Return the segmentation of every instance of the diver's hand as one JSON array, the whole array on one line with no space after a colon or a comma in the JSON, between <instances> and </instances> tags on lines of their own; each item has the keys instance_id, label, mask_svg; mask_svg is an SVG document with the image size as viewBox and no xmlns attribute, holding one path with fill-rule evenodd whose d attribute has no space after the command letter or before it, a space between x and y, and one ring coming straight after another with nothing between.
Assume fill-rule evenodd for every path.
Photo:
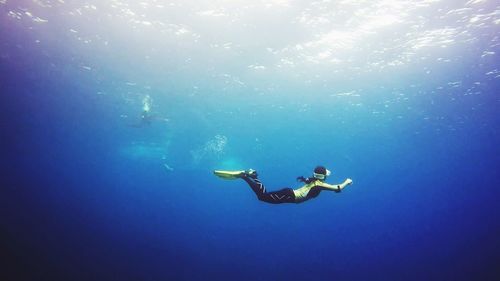
<instances>
[{"instance_id":1,"label":"diver's hand","mask_svg":"<svg viewBox=\"0 0 500 281\"><path fill-rule=\"evenodd\" d=\"M344 181L344 185L351 185L353 183L352 179L348 178Z\"/></svg>"}]
</instances>

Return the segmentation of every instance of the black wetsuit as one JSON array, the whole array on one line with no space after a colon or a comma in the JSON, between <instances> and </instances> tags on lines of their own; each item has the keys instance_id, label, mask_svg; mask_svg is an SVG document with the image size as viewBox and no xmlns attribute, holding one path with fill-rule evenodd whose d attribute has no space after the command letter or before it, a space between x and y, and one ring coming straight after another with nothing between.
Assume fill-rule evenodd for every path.
<instances>
[{"instance_id":1,"label":"black wetsuit","mask_svg":"<svg viewBox=\"0 0 500 281\"><path fill-rule=\"evenodd\" d=\"M333 186L316 179L311 181L309 178L305 180L306 185L294 191L293 189L289 188L284 188L280 190L271 192L267 192L265 187L260 180L253 176L245 175L241 178L246 181L255 193L260 201L262 201L274 204L287 203L301 203L318 196L322 190L326 189L330 189L333 187L338 188L332 190L337 193L341 191L340 185ZM298 194L298 197L295 195Z\"/></svg>"},{"instance_id":2,"label":"black wetsuit","mask_svg":"<svg viewBox=\"0 0 500 281\"><path fill-rule=\"evenodd\" d=\"M274 204L287 203L296 203L295 199L295 195L292 188L285 188L277 191L271 192L267 192L265 187L259 179L248 176L243 176L242 179L246 181L255 193L260 201L262 201Z\"/></svg>"}]
</instances>

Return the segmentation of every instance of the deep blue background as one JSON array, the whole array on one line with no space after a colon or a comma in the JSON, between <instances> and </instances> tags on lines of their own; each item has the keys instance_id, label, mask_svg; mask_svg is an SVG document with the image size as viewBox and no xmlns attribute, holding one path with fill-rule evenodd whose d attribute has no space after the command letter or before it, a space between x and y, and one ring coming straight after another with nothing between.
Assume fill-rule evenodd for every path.
<instances>
[{"instance_id":1,"label":"deep blue background","mask_svg":"<svg viewBox=\"0 0 500 281\"><path fill-rule=\"evenodd\" d=\"M184 99L182 88L151 90L176 94L155 95L155 111L167 112L171 121L139 129L129 127L120 114L140 115L140 106L117 105L121 95L113 83L119 74L102 70L98 78L66 63L68 54L75 51L60 47L61 57L47 55L36 46L26 43L30 35L2 28L0 47L4 55L0 65L1 182L0 219L3 265L0 274L2 280L431 280L498 280L500 255L499 178L500 152L498 78L483 77L484 69L455 68L452 75L462 79L464 85L480 80L480 95L449 97L464 89L444 89L438 94L433 80L422 81L419 70L407 69L398 76L377 77L361 82L367 94L364 102L374 109L384 108L385 88L420 82L414 88L403 88L410 98L401 106L388 107L384 116L378 117L363 108L349 107L347 102L311 99L301 93L326 90L320 87L290 85L274 96L257 96L243 91L234 96L218 96L216 86L196 98L196 104ZM211 174L213 168L257 169L268 188L298 187L294 177L309 174L316 164L324 164L334 172L330 181L337 183L350 176L355 183L340 194L323 192L317 199L302 204L270 205L258 201L243 181L222 181ZM137 142L162 146L165 137L169 139L167 162L175 169L169 172L164 169L162 155L133 156L122 152ZM193 165L191 151L203 145L216 135L227 136L228 143L224 153L208 155ZM303 102L309 103L307 112L296 114ZM436 75L449 75L450 69L436 69ZM104 96L94 95L103 88L112 93ZM186 81L197 78L195 74L178 78ZM422 122L423 110L432 118Z\"/></svg>"}]
</instances>

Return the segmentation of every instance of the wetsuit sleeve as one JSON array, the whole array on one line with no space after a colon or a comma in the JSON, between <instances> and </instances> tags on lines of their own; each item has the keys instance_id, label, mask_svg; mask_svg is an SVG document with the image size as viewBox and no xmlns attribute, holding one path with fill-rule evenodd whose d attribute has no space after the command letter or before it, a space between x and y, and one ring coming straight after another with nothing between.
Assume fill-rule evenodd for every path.
<instances>
[{"instance_id":1,"label":"wetsuit sleeve","mask_svg":"<svg viewBox=\"0 0 500 281\"><path fill-rule=\"evenodd\" d=\"M321 182L320 182L318 186L320 186L322 189L327 190L333 191L338 193L339 192L341 191L341 186L339 185L331 185L327 183Z\"/></svg>"}]
</instances>

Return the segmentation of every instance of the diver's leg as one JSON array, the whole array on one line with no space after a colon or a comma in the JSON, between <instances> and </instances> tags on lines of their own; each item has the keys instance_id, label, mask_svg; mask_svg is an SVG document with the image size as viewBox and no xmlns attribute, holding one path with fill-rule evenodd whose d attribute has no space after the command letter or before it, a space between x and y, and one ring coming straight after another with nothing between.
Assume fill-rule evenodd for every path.
<instances>
[{"instance_id":1,"label":"diver's leg","mask_svg":"<svg viewBox=\"0 0 500 281\"><path fill-rule=\"evenodd\" d=\"M258 197L260 201L262 201L274 204L289 203L295 203L295 196L292 189L290 188L285 188L280 190L272 192L267 192Z\"/></svg>"},{"instance_id":2,"label":"diver's leg","mask_svg":"<svg viewBox=\"0 0 500 281\"><path fill-rule=\"evenodd\" d=\"M257 196L257 197L261 196L266 193L266 189L259 179L251 177L245 175L240 177L244 180L245 180Z\"/></svg>"},{"instance_id":3,"label":"diver's leg","mask_svg":"<svg viewBox=\"0 0 500 281\"><path fill-rule=\"evenodd\" d=\"M283 189L278 191L270 192L266 192L265 186L257 178L253 178L248 176L242 176L242 179L246 181L252 189L257 196L257 198L261 201L274 204L287 203L295 203L295 196L292 189L288 188Z\"/></svg>"}]
</instances>

